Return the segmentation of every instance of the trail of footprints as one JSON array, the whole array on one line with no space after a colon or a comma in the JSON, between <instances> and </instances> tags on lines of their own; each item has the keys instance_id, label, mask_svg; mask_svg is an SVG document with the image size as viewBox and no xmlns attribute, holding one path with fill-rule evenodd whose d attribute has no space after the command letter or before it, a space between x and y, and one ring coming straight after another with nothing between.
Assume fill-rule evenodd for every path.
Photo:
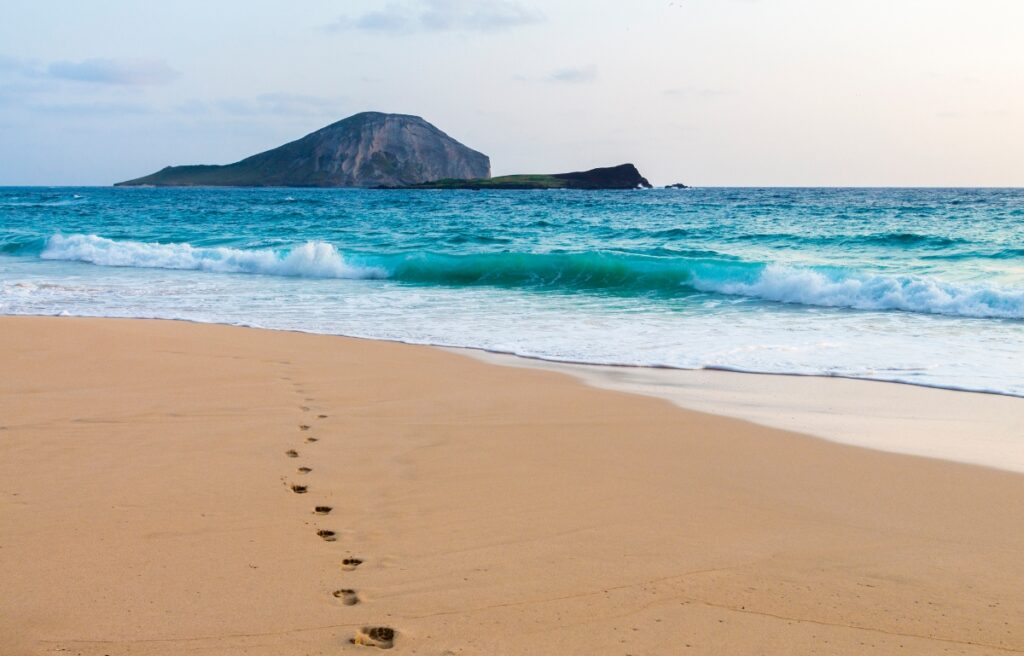
<instances>
[{"instance_id":1,"label":"trail of footprints","mask_svg":"<svg viewBox=\"0 0 1024 656\"><path fill-rule=\"evenodd\" d=\"M384 626L365 626L355 632L354 636L349 640L350 644L385 649L393 647L397 632L392 628ZM337 599L345 606L352 606L360 603L360 598L356 590L349 588L340 588L332 592L333 597ZM355 571L363 562L361 558L349 557L343 559L339 565L342 572ZM339 535L333 530L319 528L315 533L326 542L336 542ZM290 483L289 487L292 492L298 494L307 494L310 490L310 485ZM314 505L314 514L324 516L329 515L333 509L330 505ZM313 472L312 468L303 464L296 469L297 474L306 476ZM295 449L287 449L284 454L289 458L300 458L300 453ZM309 424L303 423L298 426L299 431L305 433L311 431L313 427ZM320 439L313 435L306 435L305 444L315 443ZM311 408L304 405L299 408L305 414L311 412ZM315 417L320 420L328 418L327 414L319 414ZM293 386L299 387L293 382Z\"/></svg>"}]
</instances>

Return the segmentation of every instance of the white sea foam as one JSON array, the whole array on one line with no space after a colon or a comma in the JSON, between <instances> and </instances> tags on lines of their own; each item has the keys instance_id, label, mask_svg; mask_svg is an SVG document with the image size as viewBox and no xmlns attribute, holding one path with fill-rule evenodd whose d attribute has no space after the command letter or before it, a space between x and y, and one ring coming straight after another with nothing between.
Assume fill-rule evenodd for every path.
<instances>
[{"instance_id":1,"label":"white sea foam","mask_svg":"<svg viewBox=\"0 0 1024 656\"><path fill-rule=\"evenodd\" d=\"M40 257L44 259L78 261L107 266L172 269L317 278L365 279L387 278L461 286L470 283L507 283L513 286L556 281L566 286L604 281L598 288L643 290L645 284L658 291L691 289L776 302L813 306L982 318L1024 319L1024 291L1021 287L946 281L931 277L904 275L900 276L841 269L828 270L772 264L753 270L750 265L683 258L664 261L652 270L650 259L587 253L554 255L511 253L490 253L459 257L438 256L427 253L393 259L387 267L352 265L331 243L312 241L284 250L245 250L223 247L203 248L184 243L164 244L114 240L92 235L50 236Z\"/></svg>"},{"instance_id":2,"label":"white sea foam","mask_svg":"<svg viewBox=\"0 0 1024 656\"><path fill-rule=\"evenodd\" d=\"M541 294L503 286L409 285L385 279L369 285L357 280L298 280L281 276L210 275L187 259L188 270L102 266L85 268L77 263L0 255L0 314L52 314L183 319L454 346L465 346L546 359L593 363L837 376L885 380L1024 396L1024 347L1020 323L907 312L854 312L828 308L810 312L762 303L722 302L706 307L699 298L679 312L652 302L645 296L611 298L601 294ZM210 267L216 262L208 257L203 266Z\"/></svg>"},{"instance_id":3,"label":"white sea foam","mask_svg":"<svg viewBox=\"0 0 1024 656\"><path fill-rule=\"evenodd\" d=\"M1017 319L1024 318L1024 290L998 286L943 282L933 278L857 273L846 273L833 277L821 271L772 264L766 267L754 281L746 282L696 279L693 283L695 288L705 291L752 297L777 302L868 310L893 310L967 317Z\"/></svg>"},{"instance_id":4,"label":"white sea foam","mask_svg":"<svg viewBox=\"0 0 1024 656\"><path fill-rule=\"evenodd\" d=\"M45 248L40 255L41 259L78 261L107 266L193 270L226 273L240 273L327 278L340 278L353 279L386 277L386 272L378 268L349 265L333 245L322 242L311 241L286 251L262 250L243 250L223 247L199 248L186 244L163 244L113 240L91 235L54 235L48 240Z\"/></svg>"}]
</instances>

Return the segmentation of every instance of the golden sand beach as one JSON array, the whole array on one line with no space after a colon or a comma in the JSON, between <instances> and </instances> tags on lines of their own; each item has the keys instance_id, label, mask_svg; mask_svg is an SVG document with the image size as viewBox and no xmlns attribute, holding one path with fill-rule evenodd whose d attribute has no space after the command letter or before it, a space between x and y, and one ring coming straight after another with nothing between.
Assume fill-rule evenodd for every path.
<instances>
[{"instance_id":1,"label":"golden sand beach","mask_svg":"<svg viewBox=\"0 0 1024 656\"><path fill-rule=\"evenodd\" d=\"M201 654L293 655L375 652L374 644L407 654L1004 654L1024 651L1024 477L1016 473L844 445L735 419L682 409L664 400L589 387L563 373L499 366L435 348L314 335L165 321L2 317L0 332L0 654L160 655Z\"/></svg>"}]
</instances>

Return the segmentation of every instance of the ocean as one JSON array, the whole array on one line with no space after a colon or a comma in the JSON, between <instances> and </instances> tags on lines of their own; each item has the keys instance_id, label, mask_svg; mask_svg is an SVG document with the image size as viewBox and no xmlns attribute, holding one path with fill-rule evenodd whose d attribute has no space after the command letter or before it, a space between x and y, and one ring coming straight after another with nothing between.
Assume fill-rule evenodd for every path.
<instances>
[{"instance_id":1,"label":"ocean","mask_svg":"<svg viewBox=\"0 0 1024 656\"><path fill-rule=\"evenodd\" d=\"M559 191L435 191L300 189L0 188L0 314L169 318L473 348L569 362L851 377L1024 396L1024 189L699 189L595 192Z\"/></svg>"}]
</instances>

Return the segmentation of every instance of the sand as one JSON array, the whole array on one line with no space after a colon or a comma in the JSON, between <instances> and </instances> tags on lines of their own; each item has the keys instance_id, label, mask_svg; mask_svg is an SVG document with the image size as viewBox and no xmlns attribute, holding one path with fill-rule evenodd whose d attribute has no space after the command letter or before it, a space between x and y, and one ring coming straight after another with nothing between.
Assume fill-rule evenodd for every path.
<instances>
[{"instance_id":1,"label":"sand","mask_svg":"<svg viewBox=\"0 0 1024 656\"><path fill-rule=\"evenodd\" d=\"M809 376L756 374L721 371L618 366L601 366L545 361L470 349L448 349L486 362L506 366L535 368L566 373L594 387L622 391L665 399L683 408L743 419L766 426L784 429L843 443L891 452L937 458L1024 473L1024 399L999 394L957 391L906 384L884 384L863 380Z\"/></svg>"},{"instance_id":2,"label":"sand","mask_svg":"<svg viewBox=\"0 0 1024 656\"><path fill-rule=\"evenodd\" d=\"M664 400L590 388L561 373L494 366L440 349L333 337L159 321L0 317L0 654L303 654L376 653L376 648L349 643L384 638L394 628L393 654L1001 654L1024 651L1024 475L981 467L864 449L673 406Z\"/></svg>"}]
</instances>

